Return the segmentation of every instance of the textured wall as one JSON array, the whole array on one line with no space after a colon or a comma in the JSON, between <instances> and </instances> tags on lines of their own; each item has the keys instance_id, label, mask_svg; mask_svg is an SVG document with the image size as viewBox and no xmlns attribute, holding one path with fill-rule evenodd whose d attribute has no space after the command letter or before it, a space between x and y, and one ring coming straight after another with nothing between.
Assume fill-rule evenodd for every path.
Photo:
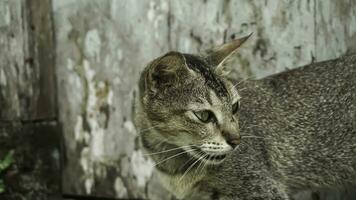
<instances>
[{"instance_id":1,"label":"textured wall","mask_svg":"<svg viewBox=\"0 0 356 200\"><path fill-rule=\"evenodd\" d=\"M216 0L190 1L186 0L174 1L165 0L143 1L138 0L126 1L102 0L104 1L62 0L53 2L53 8L56 38L57 71L59 119L62 124L65 144L65 158L63 180L63 189L65 193L114 197L136 197L156 199L169 199L170 195L161 188L154 173L152 162L144 155L138 144L138 134L133 125L131 117L132 111L132 100L135 95L136 85L140 72L148 61L169 50L179 50L185 52L196 53L237 36L243 36L254 31L253 37L244 46L231 66L236 77L264 76L316 61L335 58L347 53L355 52L356 41L356 1L308 0L293 1L285 0L272 1Z\"/></svg>"},{"instance_id":2,"label":"textured wall","mask_svg":"<svg viewBox=\"0 0 356 200\"><path fill-rule=\"evenodd\" d=\"M59 196L60 188L59 182L60 178L59 153L60 129L55 120L56 116L56 96L54 66L54 41L50 0L0 0L0 161L9 151L13 152L13 161L8 169L0 173L0 179L5 181L6 191L0 194L0 199L13 200L23 199L34 200L43 200L52 199Z\"/></svg>"},{"instance_id":3,"label":"textured wall","mask_svg":"<svg viewBox=\"0 0 356 200\"><path fill-rule=\"evenodd\" d=\"M8 119L8 120L20 118L21 112L24 108L21 103L16 93L19 92L18 85L22 83L26 85L29 81L25 79L27 75L32 73L32 71L25 71L23 66L25 65L26 49L24 47L26 44L26 36L23 24L24 22L21 16L22 8L24 3L20 1L1 1L0 4L0 58L1 62L0 69L0 84L1 88L0 95L0 104L1 108L7 108L3 110L0 115L1 119ZM26 93L31 93L31 88L25 92L21 91L23 96L30 96ZM4 97L13 96L15 98L8 99ZM13 69L4 71L7 67ZM21 70L20 74L16 72Z\"/></svg>"},{"instance_id":4,"label":"textured wall","mask_svg":"<svg viewBox=\"0 0 356 200\"><path fill-rule=\"evenodd\" d=\"M55 117L55 101L54 72L54 57L53 53L54 45L50 10L49 1L44 1L40 7L36 3L36 1L6 0L0 0L0 59L1 63L0 68L0 104L1 110L0 115L0 119L5 120L27 120L53 118Z\"/></svg>"},{"instance_id":5,"label":"textured wall","mask_svg":"<svg viewBox=\"0 0 356 200\"><path fill-rule=\"evenodd\" d=\"M65 193L74 194L86 194L115 197L144 197L151 192L156 192L147 183L151 178L153 163L145 157L137 144L137 134L131 118L132 105L136 84L139 74L145 63L168 50L167 40L168 36L167 18L168 4L157 1L54 1L53 5L57 46L57 71L60 121L62 122L65 139L66 153L66 161L64 168L63 189Z\"/></svg>"}]
</instances>

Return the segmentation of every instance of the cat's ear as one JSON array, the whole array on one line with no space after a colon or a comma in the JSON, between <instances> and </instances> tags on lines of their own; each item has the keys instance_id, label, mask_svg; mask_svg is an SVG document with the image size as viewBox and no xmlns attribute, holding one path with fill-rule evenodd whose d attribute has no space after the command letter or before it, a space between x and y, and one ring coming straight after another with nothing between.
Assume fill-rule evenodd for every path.
<instances>
[{"instance_id":1,"label":"cat's ear","mask_svg":"<svg viewBox=\"0 0 356 200\"><path fill-rule=\"evenodd\" d=\"M214 69L218 74L223 73L223 65L228 59L252 34L252 33L247 36L241 38L235 39L231 41L217 47L216 47L208 52L206 58L210 65L214 67Z\"/></svg>"},{"instance_id":2,"label":"cat's ear","mask_svg":"<svg viewBox=\"0 0 356 200\"><path fill-rule=\"evenodd\" d=\"M186 78L193 75L193 71L188 68L184 55L178 52L170 52L158 58L153 61L152 62L146 73L146 88L155 93L159 89L166 88L177 84L178 80L182 78Z\"/></svg>"}]
</instances>

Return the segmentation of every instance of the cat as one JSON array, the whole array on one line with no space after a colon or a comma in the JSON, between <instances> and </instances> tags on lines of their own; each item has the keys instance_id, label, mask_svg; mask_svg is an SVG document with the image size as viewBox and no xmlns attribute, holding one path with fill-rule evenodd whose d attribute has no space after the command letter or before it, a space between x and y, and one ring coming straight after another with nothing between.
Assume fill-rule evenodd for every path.
<instances>
[{"instance_id":1,"label":"cat","mask_svg":"<svg viewBox=\"0 0 356 200\"><path fill-rule=\"evenodd\" d=\"M356 184L356 55L346 57L342 59L322 62L305 66L260 79L239 81L229 78L226 73L225 63L250 36L230 41L203 54L196 55L177 52L170 52L150 62L142 73L139 82L139 94L135 104L135 124L139 131L142 145L154 161L163 185L179 199L201 199L290 200L295 192L312 188L335 187Z\"/></svg>"}]
</instances>

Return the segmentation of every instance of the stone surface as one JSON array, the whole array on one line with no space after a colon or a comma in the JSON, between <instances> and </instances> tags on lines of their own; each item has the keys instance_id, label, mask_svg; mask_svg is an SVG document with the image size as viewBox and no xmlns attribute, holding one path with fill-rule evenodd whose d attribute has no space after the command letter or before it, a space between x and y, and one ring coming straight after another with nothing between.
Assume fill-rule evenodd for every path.
<instances>
[{"instance_id":1,"label":"stone surface","mask_svg":"<svg viewBox=\"0 0 356 200\"><path fill-rule=\"evenodd\" d=\"M0 120L38 120L50 118L54 118L56 110L55 104L56 94L54 82L54 42L52 22L51 20L50 0L42 1L40 5L38 0L33 0L29 1L19 0L12 1L8 0L4 0L0 2L0 66L0 106L2 110L0 114Z\"/></svg>"},{"instance_id":2,"label":"stone surface","mask_svg":"<svg viewBox=\"0 0 356 200\"><path fill-rule=\"evenodd\" d=\"M63 165L63 192L67 194L94 195L92 196L143 198L147 197L147 186L153 172L153 163L144 155L138 144L138 134L135 129L131 117L133 100L139 75L147 62L168 50L167 42L168 34L167 20L168 4L163 1L138 1L55 1L53 5L57 48L57 69L58 85L59 119L63 126L63 131L66 149L65 150L66 161Z\"/></svg>"},{"instance_id":3,"label":"stone surface","mask_svg":"<svg viewBox=\"0 0 356 200\"><path fill-rule=\"evenodd\" d=\"M172 48L187 52L195 52L204 50L220 44L236 37L241 37L253 33L252 37L243 46L236 55L237 59L231 64L234 77L247 77L254 76L261 77L283 71L288 68L291 68L311 63L313 55L315 54L314 35L314 1L303 0L299 1L245 1L241 0L231 1L197 1L192 5L191 1L185 0L181 1L172 1L171 31L172 35L171 40Z\"/></svg>"},{"instance_id":4,"label":"stone surface","mask_svg":"<svg viewBox=\"0 0 356 200\"><path fill-rule=\"evenodd\" d=\"M0 160L10 151L14 152L13 162L8 169L0 174L0 179L4 180L6 191L0 195L0 199L13 200L20 200L24 199L35 200L60 199L60 140L61 129L56 120L56 98L54 66L54 41L51 14L51 0L0 0L0 7Z\"/></svg>"},{"instance_id":5,"label":"stone surface","mask_svg":"<svg viewBox=\"0 0 356 200\"><path fill-rule=\"evenodd\" d=\"M25 70L25 66L27 38L26 30L24 28L26 22L22 17L22 13L24 5L24 1L0 1L0 52L0 106L2 109L0 116L0 120L9 120L22 118L21 117L23 106L20 97L25 97L24 100L32 94L31 80L28 79L33 74L33 70ZM20 85L29 85L27 92Z\"/></svg>"},{"instance_id":6,"label":"stone surface","mask_svg":"<svg viewBox=\"0 0 356 200\"><path fill-rule=\"evenodd\" d=\"M327 0L325 1L316 1L315 16L315 22L316 26L315 35L315 42L316 56L317 60L326 60L331 58L335 58L345 53L349 54L356 53L356 0L350 0L342 2L338 1Z\"/></svg>"}]
</instances>

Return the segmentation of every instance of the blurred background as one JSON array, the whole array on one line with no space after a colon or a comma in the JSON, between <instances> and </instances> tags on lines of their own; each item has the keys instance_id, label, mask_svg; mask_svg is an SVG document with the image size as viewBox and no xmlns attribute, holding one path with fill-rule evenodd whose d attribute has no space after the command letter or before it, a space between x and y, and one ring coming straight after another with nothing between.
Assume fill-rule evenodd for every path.
<instances>
[{"instance_id":1,"label":"blurred background","mask_svg":"<svg viewBox=\"0 0 356 200\"><path fill-rule=\"evenodd\" d=\"M61 195L69 199L91 199L95 197L164 200L174 199L160 184L154 171L152 162L143 153L139 145L137 132L132 121L133 100L137 92L137 82L141 71L149 61L172 49L188 53L197 53L234 38L245 36L253 31L253 36L242 47L231 64L232 75L237 78L262 77L314 62L338 58L342 55L356 53L356 0L301 0L297 1L287 0L176 0L51 0L0 0L0 199L62 199ZM328 200L356 199L355 189L350 188L339 190L322 190L297 194L299 200L319 199Z\"/></svg>"}]
</instances>

